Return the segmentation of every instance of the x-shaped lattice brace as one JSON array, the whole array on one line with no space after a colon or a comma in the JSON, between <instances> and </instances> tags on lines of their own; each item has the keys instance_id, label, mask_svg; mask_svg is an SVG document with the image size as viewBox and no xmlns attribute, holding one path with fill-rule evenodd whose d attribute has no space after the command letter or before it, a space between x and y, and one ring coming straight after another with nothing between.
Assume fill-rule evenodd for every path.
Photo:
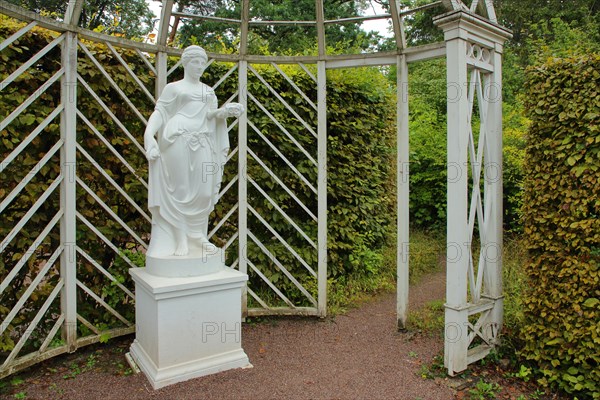
<instances>
[{"instance_id":1,"label":"x-shaped lattice brace","mask_svg":"<svg viewBox=\"0 0 600 400\"><path fill-rule=\"evenodd\" d=\"M467 6L463 1L459 0L443 0L442 2L445 7L449 10L459 10L468 11L473 13L477 13L487 18L491 21L495 23L497 22L497 19L495 11L492 0L472 0L470 6Z\"/></svg>"},{"instance_id":2,"label":"x-shaped lattice brace","mask_svg":"<svg viewBox=\"0 0 600 400\"><path fill-rule=\"evenodd\" d=\"M469 346L476 337L480 337L487 345L493 345L496 339L498 332L498 328L495 324L485 323L488 321L488 317L492 309L484 310L479 316L475 324L468 322L468 328L469 332L468 336L468 340Z\"/></svg>"}]
</instances>

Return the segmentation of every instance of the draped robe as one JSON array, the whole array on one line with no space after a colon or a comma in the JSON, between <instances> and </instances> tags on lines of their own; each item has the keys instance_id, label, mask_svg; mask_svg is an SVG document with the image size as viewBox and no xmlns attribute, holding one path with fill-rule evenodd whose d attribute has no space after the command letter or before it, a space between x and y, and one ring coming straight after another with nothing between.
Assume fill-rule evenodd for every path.
<instances>
[{"instance_id":1,"label":"draped robe","mask_svg":"<svg viewBox=\"0 0 600 400\"><path fill-rule=\"evenodd\" d=\"M183 231L191 238L205 238L207 233L208 219L217 201L223 175L223 169L229 148L229 141L225 120L220 118L208 118L208 112L216 110L218 105L216 96L211 88L203 83L192 84L182 81L167 84L154 109L162 116L162 123L157 138L160 154L159 158L149 163L149 189L148 204L153 217L153 224L159 223L154 215L159 215L172 226Z\"/></svg>"}]
</instances>

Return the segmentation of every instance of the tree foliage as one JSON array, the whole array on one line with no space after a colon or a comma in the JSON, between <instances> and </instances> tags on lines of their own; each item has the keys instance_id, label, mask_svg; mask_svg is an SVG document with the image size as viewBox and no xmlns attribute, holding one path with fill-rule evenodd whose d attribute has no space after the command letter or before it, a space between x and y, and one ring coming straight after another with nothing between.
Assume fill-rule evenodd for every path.
<instances>
[{"instance_id":1,"label":"tree foliage","mask_svg":"<svg viewBox=\"0 0 600 400\"><path fill-rule=\"evenodd\" d=\"M82 12L78 25L91 30L101 30L109 34L124 36L130 38L139 38L147 34L152 28L152 21L153 15L148 6L146 0L129 0L125 1L111 0L85 0ZM63 16L69 3L68 1L60 0L8 0L9 2L20 6L31 11L44 14L53 14L59 17Z\"/></svg>"},{"instance_id":2,"label":"tree foliage","mask_svg":"<svg viewBox=\"0 0 600 400\"><path fill-rule=\"evenodd\" d=\"M593 0L547 0L542 2L536 1L504 0L495 0L495 5L500 23L513 31L513 43L520 45L524 43L534 32L533 25L557 18L575 27L587 27L596 32L596 34L600 33L599 16L600 18L600 2Z\"/></svg>"},{"instance_id":3,"label":"tree foliage","mask_svg":"<svg viewBox=\"0 0 600 400\"><path fill-rule=\"evenodd\" d=\"M256 54L281 54L285 53L298 54L313 51L317 43L317 31L315 25L257 25L250 27L248 36L250 52ZM239 41L239 32L235 25L216 21L185 20L179 32L179 41L183 47L192 43L198 43L210 49L234 48ZM251 0L249 13L251 20L266 21L316 21L316 10L314 0L276 0ZM342 45L348 49L365 49L377 45L378 37L373 33L366 33L356 24L349 23L341 25L328 25L326 31L326 42L333 47ZM201 15L212 15L224 18L240 19L242 2L230 0L216 0L200 2L183 1L178 3L177 9ZM366 6L367 0L357 0L349 1L335 0L327 2L325 9L325 19L334 19L357 16Z\"/></svg>"},{"instance_id":4,"label":"tree foliage","mask_svg":"<svg viewBox=\"0 0 600 400\"><path fill-rule=\"evenodd\" d=\"M405 20L405 26L407 41L410 45L420 45L429 43L438 42L443 40L443 32L433 24L433 18L445 12L445 9L440 5L435 7L409 15ZM401 6L411 9L431 3L429 0L405 0L400 2Z\"/></svg>"}]
</instances>

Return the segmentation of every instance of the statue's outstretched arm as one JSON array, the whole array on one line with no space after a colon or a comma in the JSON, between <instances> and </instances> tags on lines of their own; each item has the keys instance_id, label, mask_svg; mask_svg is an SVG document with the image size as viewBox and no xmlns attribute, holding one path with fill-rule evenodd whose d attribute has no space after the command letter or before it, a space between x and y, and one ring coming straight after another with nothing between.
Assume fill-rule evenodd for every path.
<instances>
[{"instance_id":1,"label":"statue's outstretched arm","mask_svg":"<svg viewBox=\"0 0 600 400\"><path fill-rule=\"evenodd\" d=\"M244 111L244 106L239 103L229 103L219 109L211 110L207 113L207 118L211 119L214 118L218 118L225 119L230 117L234 117L236 118L240 116Z\"/></svg>"}]
</instances>

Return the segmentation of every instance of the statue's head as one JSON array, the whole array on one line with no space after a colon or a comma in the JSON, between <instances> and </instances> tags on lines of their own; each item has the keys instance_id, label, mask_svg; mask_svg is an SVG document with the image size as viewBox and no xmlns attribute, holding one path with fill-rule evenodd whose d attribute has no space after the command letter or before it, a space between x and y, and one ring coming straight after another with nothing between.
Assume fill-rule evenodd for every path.
<instances>
[{"instance_id":1,"label":"statue's head","mask_svg":"<svg viewBox=\"0 0 600 400\"><path fill-rule=\"evenodd\" d=\"M208 57L205 51L202 47L196 45L192 45L185 48L181 58L184 68L186 67L190 60L197 58L202 58L205 64L208 60Z\"/></svg>"}]
</instances>

